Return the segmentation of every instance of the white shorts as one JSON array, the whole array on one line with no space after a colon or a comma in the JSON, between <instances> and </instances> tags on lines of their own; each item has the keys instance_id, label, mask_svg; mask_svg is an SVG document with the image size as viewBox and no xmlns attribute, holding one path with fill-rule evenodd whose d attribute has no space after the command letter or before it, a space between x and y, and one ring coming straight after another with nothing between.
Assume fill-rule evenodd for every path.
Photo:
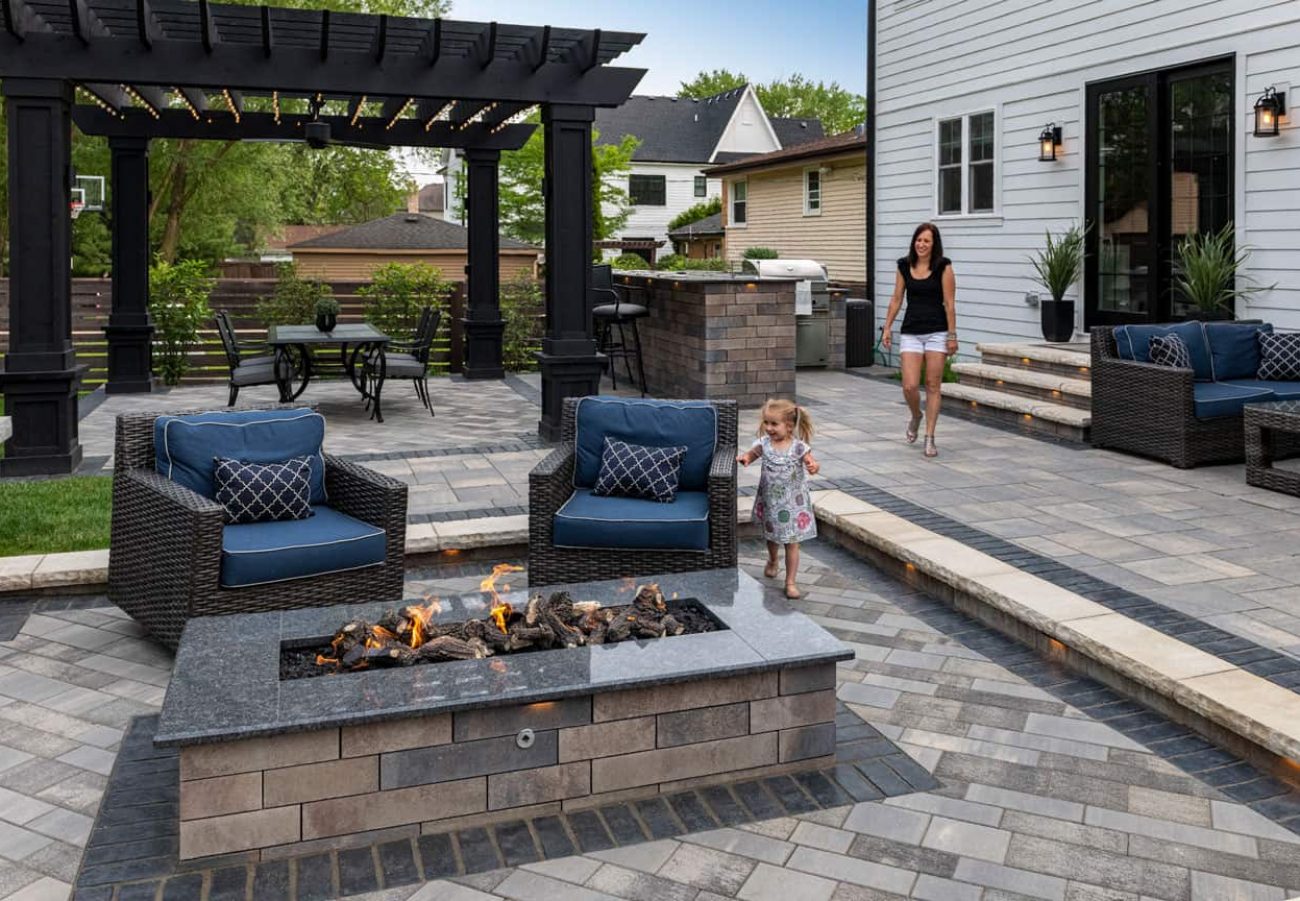
<instances>
[{"instance_id":1,"label":"white shorts","mask_svg":"<svg viewBox=\"0 0 1300 901\"><path fill-rule=\"evenodd\" d=\"M910 353L922 354L928 352L935 352L946 353L948 332L944 331L924 334L900 334L900 343L899 354Z\"/></svg>"}]
</instances>

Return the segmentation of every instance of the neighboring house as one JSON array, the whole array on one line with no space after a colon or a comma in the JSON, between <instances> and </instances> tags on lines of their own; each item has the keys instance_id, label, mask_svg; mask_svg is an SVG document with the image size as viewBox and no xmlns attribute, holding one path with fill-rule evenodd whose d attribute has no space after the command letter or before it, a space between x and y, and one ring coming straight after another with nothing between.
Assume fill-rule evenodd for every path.
<instances>
[{"instance_id":1,"label":"neighboring house","mask_svg":"<svg viewBox=\"0 0 1300 901\"><path fill-rule=\"evenodd\" d=\"M748 247L772 248L783 258L812 259L825 265L831 280L848 286L866 284L867 227L866 218L866 133L865 128L713 167L704 171L709 178L720 178L724 185L722 218L726 228L725 257L730 263L738 265Z\"/></svg>"},{"instance_id":2,"label":"neighboring house","mask_svg":"<svg viewBox=\"0 0 1300 901\"><path fill-rule=\"evenodd\" d=\"M710 259L722 257L725 229L722 223L722 216L720 212L672 230L668 233L674 251L690 259Z\"/></svg>"},{"instance_id":3,"label":"neighboring house","mask_svg":"<svg viewBox=\"0 0 1300 901\"><path fill-rule=\"evenodd\" d=\"M617 144L627 135L635 135L641 142L634 154L630 171L619 177L619 185L629 194L630 214L619 234L599 245L610 257L626 250L650 258L669 251L668 223L687 208L720 194L720 183L703 175L708 165L783 148L825 136L819 120L768 118L751 86L739 87L702 100L655 96L632 96L621 107L596 109L594 126L598 144ZM454 184L461 176L460 156L449 150L445 170L447 197L456 197ZM455 214L453 202L444 217L451 219Z\"/></svg>"},{"instance_id":4,"label":"neighboring house","mask_svg":"<svg viewBox=\"0 0 1300 901\"><path fill-rule=\"evenodd\" d=\"M1174 249L1185 236L1235 223L1238 246L1255 248L1247 268L1260 285L1277 285L1236 303L1237 317L1261 318L1283 328L1300 329L1300 116L1282 116L1277 136L1254 135L1254 107L1269 87L1285 93L1288 111L1300 104L1300 3L1231 3L1197 4L1119 0L1103 4L1041 4L1032 0L954 5L931 0L881 1L870 34L882 36L870 58L874 67L873 278L878 322L893 287L895 268L918 222L934 220L956 272L959 330L964 354L978 342L1041 338L1038 310L1026 303L1026 293L1040 293L1027 257L1043 245L1045 229L1058 233L1079 222L1089 225L1085 273L1075 289L1078 328L1110 323L1169 321L1183 313L1172 289Z\"/></svg>"},{"instance_id":5,"label":"neighboring house","mask_svg":"<svg viewBox=\"0 0 1300 901\"><path fill-rule=\"evenodd\" d=\"M289 249L302 276L332 280L369 280L375 268L386 264L422 262L438 268L445 279L463 282L467 256L467 231L462 227L430 215L408 212L395 214L292 245ZM536 274L539 249L505 237L500 237L500 272L503 281L521 273Z\"/></svg>"}]
</instances>

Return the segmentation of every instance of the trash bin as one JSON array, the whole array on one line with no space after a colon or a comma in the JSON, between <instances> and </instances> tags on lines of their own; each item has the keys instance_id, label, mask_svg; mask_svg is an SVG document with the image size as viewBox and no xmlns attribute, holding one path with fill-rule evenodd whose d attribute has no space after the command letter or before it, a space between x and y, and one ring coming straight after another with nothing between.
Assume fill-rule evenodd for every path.
<instances>
[{"instance_id":1,"label":"trash bin","mask_svg":"<svg viewBox=\"0 0 1300 901\"><path fill-rule=\"evenodd\" d=\"M846 333L845 356L845 368L871 366L874 362L875 333L874 322L874 304L870 299L846 299L845 326Z\"/></svg>"}]
</instances>

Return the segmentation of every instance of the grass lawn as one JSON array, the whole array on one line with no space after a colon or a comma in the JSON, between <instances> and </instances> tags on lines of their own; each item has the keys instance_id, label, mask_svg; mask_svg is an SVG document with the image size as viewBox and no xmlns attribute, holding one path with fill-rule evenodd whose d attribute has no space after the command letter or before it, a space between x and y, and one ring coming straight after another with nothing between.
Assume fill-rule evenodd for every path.
<instances>
[{"instance_id":1,"label":"grass lawn","mask_svg":"<svg viewBox=\"0 0 1300 901\"><path fill-rule=\"evenodd\" d=\"M93 476L30 481L4 481L0 483L0 556L49 553L107 548L109 543L112 476Z\"/></svg>"}]
</instances>

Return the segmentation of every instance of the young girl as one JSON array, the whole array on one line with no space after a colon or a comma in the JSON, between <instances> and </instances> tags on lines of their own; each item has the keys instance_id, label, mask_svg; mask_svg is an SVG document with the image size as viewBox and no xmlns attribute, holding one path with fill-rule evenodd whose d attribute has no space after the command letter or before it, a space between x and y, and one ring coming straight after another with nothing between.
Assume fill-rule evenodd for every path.
<instances>
[{"instance_id":1,"label":"young girl","mask_svg":"<svg viewBox=\"0 0 1300 901\"><path fill-rule=\"evenodd\" d=\"M768 551L768 560L763 573L769 578L776 578L779 569L778 548L784 544L786 569L785 594L790 599L801 597L796 582L800 542L816 536L816 525L805 473L816 475L820 468L811 451L813 425L811 417L805 409L787 400L775 399L767 402L761 410L761 422L757 438L750 449L736 458L745 467L758 458L762 458L762 470L753 512L753 521L762 523Z\"/></svg>"}]
</instances>

